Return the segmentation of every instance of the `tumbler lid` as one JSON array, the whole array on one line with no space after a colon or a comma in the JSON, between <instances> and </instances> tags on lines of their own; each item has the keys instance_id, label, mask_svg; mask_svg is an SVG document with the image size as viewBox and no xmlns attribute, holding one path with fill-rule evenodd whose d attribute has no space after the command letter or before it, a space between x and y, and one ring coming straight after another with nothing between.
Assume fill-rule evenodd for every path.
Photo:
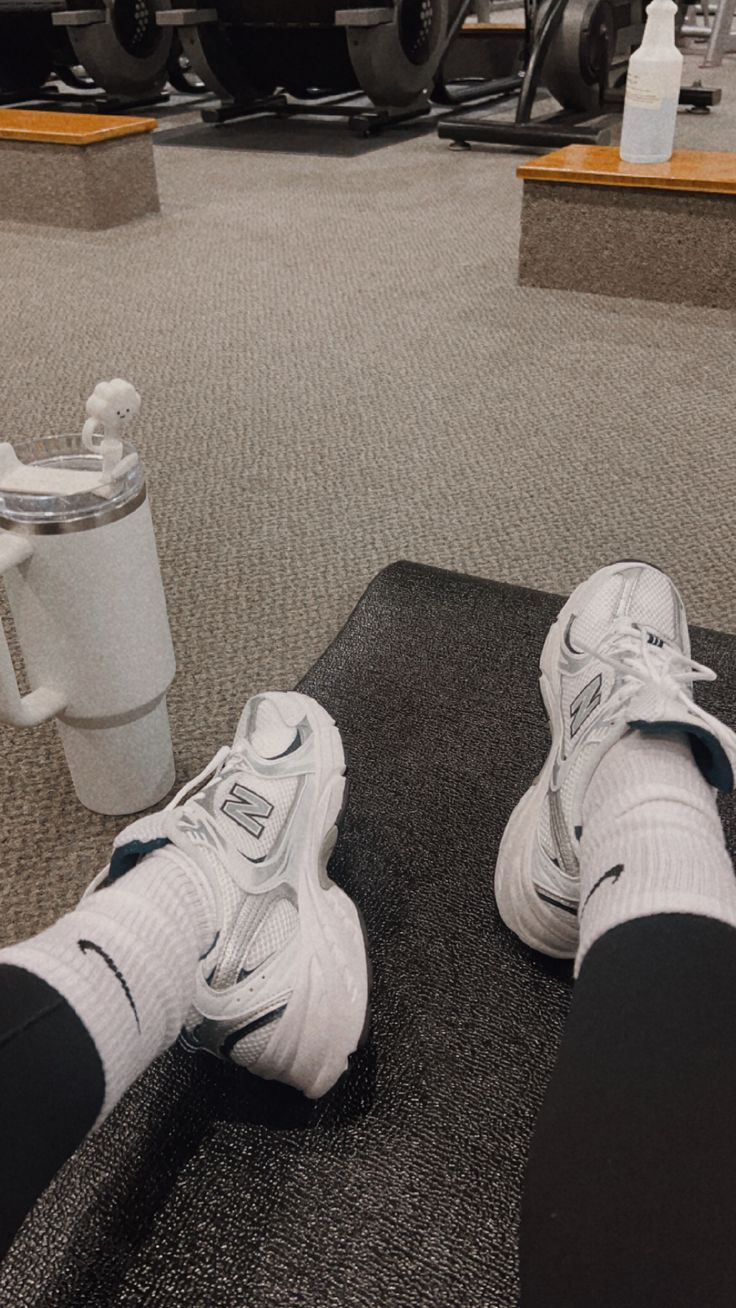
<instances>
[{"instance_id":1,"label":"tumbler lid","mask_svg":"<svg viewBox=\"0 0 736 1308\"><path fill-rule=\"evenodd\" d=\"M51 534L96 528L127 515L141 504L146 495L145 473L135 447L121 440L120 476L112 481L103 466L104 455L101 449L87 447L80 433L13 442L11 453L0 443L0 528L31 534Z\"/></svg>"}]
</instances>

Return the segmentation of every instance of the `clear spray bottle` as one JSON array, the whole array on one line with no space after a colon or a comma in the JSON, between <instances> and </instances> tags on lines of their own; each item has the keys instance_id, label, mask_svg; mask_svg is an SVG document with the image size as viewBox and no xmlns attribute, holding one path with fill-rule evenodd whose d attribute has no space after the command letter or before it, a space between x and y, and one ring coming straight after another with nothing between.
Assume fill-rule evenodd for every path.
<instances>
[{"instance_id":1,"label":"clear spray bottle","mask_svg":"<svg viewBox=\"0 0 736 1308\"><path fill-rule=\"evenodd\" d=\"M647 7L647 18L642 44L630 58L626 85L620 155L622 160L633 163L658 163L668 161L672 156L684 56L675 45L675 19L677 7L673 0L652 0Z\"/></svg>"}]
</instances>

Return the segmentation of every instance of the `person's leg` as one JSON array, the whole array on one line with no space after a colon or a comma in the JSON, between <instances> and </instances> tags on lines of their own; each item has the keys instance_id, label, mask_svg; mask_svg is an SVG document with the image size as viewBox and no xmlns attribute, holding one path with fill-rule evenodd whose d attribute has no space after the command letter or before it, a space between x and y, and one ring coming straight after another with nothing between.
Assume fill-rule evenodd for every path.
<instances>
[{"instance_id":1,"label":"person's leg","mask_svg":"<svg viewBox=\"0 0 736 1308\"><path fill-rule=\"evenodd\" d=\"M197 962L213 935L214 910L211 891L201 871L177 851L159 850L144 858L119 884L86 897L81 906L32 939L0 951L0 1103L3 1109L0 1141L0 1257L5 1250L26 1212L90 1129L100 1122L147 1065L176 1039L192 1004Z\"/></svg>"},{"instance_id":2,"label":"person's leg","mask_svg":"<svg viewBox=\"0 0 736 1308\"><path fill-rule=\"evenodd\" d=\"M325 710L306 696L290 693L257 696L246 705L231 748L219 751L209 768L164 811L138 820L116 839L110 863L75 910L32 939L0 951L0 1254L5 1249L28 1208L89 1129L102 1120L146 1066L181 1034L186 1043L248 1068L256 1075L285 1082L314 1099L327 1092L342 1075L365 1027L368 998L367 957L358 910L327 873L344 791L344 758L339 732Z\"/></svg>"},{"instance_id":3,"label":"person's leg","mask_svg":"<svg viewBox=\"0 0 736 1308\"><path fill-rule=\"evenodd\" d=\"M612 748L594 776L586 798L580 867L581 901L578 977L557 1061L536 1127L525 1183L520 1244L522 1308L732 1308L736 1292L733 1179L736 1174L736 885L724 845L713 793L703 780L683 739L642 737L635 733Z\"/></svg>"},{"instance_id":4,"label":"person's leg","mask_svg":"<svg viewBox=\"0 0 736 1308\"><path fill-rule=\"evenodd\" d=\"M503 920L529 945L555 957L575 957L578 978L557 1063L535 1132L523 1198L520 1248L523 1308L722 1308L735 1302L736 1244L731 1240L728 1194L736 1166L736 1142L732 1106L736 1085L736 887L712 788L732 790L736 758L735 734L692 701L692 682L715 676L692 660L683 603L669 577L646 565L628 562L602 569L574 592L547 637L541 660L541 684L552 732L552 748L542 772L511 815L496 867L496 897Z\"/></svg>"},{"instance_id":5,"label":"person's leg","mask_svg":"<svg viewBox=\"0 0 736 1308\"><path fill-rule=\"evenodd\" d=\"M4 1254L21 1220L65 1160L69 1157L99 1117L105 1094L104 1070L99 1053L86 1027L63 997L39 977L23 969L0 964L0 1178L0 1258Z\"/></svg>"}]
</instances>

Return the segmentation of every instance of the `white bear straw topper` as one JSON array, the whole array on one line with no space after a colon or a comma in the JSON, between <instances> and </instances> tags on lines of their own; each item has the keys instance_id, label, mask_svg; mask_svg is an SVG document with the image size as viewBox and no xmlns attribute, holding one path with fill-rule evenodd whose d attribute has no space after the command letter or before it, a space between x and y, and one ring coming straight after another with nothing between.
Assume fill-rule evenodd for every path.
<instances>
[{"instance_id":1,"label":"white bear straw topper","mask_svg":"<svg viewBox=\"0 0 736 1308\"><path fill-rule=\"evenodd\" d=\"M87 420L82 428L82 442L88 450L103 454L103 475L106 480L116 480L125 474L137 461L137 453L122 461L122 438L124 429L136 418L140 410L141 398L132 384L119 377L108 381L99 382L86 403Z\"/></svg>"}]
</instances>

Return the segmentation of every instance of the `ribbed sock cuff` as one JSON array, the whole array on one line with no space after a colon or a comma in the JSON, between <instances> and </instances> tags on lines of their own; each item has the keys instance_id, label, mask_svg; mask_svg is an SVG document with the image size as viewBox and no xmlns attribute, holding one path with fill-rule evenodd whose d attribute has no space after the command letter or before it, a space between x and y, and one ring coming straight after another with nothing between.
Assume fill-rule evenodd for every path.
<instances>
[{"instance_id":1,"label":"ribbed sock cuff","mask_svg":"<svg viewBox=\"0 0 736 1308\"><path fill-rule=\"evenodd\" d=\"M686 739L681 736L646 736L634 731L613 746L594 773L585 802L581 857L580 939L576 962L576 975L587 951L600 936L623 922L660 913L690 913L711 917L736 927L736 881L731 860L726 849L714 792L699 772Z\"/></svg>"},{"instance_id":2,"label":"ribbed sock cuff","mask_svg":"<svg viewBox=\"0 0 736 1308\"><path fill-rule=\"evenodd\" d=\"M152 1060L175 1040L191 1006L197 960L210 942L214 930L211 894L202 872L176 851L164 850L153 852L115 885L85 898L77 909L34 938L0 951L0 961L22 967L41 977L65 998L86 1027L98 1050L105 1074L105 1096L100 1121Z\"/></svg>"}]
</instances>

